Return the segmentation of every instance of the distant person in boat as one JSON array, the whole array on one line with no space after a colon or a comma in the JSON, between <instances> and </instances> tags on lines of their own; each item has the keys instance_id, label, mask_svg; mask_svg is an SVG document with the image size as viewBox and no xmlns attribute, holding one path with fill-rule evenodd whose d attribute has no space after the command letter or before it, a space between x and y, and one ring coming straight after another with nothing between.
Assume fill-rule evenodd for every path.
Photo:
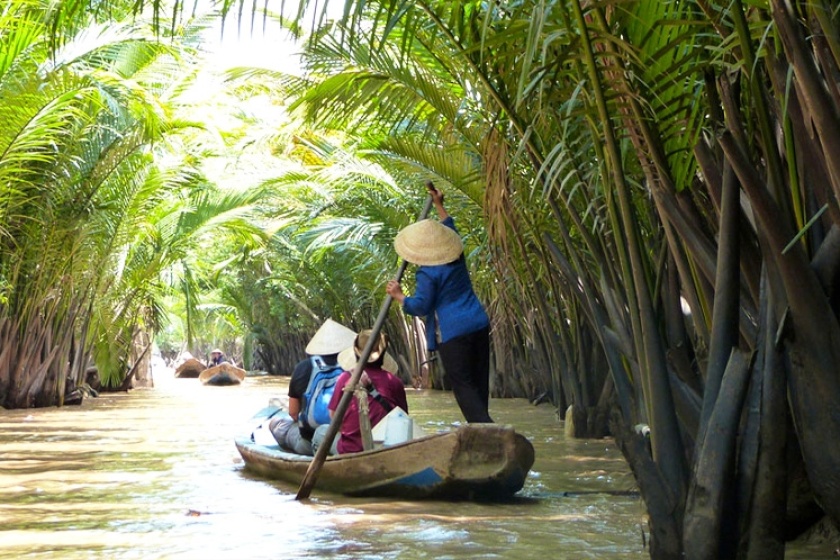
<instances>
[{"instance_id":1,"label":"distant person in boat","mask_svg":"<svg viewBox=\"0 0 840 560\"><path fill-rule=\"evenodd\" d=\"M224 354L222 350L217 348L212 350L210 359L208 367L213 367L229 361Z\"/></svg>"},{"instance_id":2,"label":"distant person in boat","mask_svg":"<svg viewBox=\"0 0 840 560\"><path fill-rule=\"evenodd\" d=\"M396 369L396 363L386 354L387 344L386 335L379 333L359 380L359 386L367 391L368 412L371 426L376 426L394 407L399 407L408 412L407 398L403 382L384 366L387 359L389 369ZM364 451L360 424L358 399L354 396L342 420L339 436L332 443L330 454L340 454ZM372 334L372 330L366 330L359 333L352 347L339 354L339 363L345 371L339 377L328 408L332 417L337 407L354 368ZM329 425L325 425L318 428L313 438L313 452L317 452L319 446L323 441Z\"/></svg>"},{"instance_id":3,"label":"distant person in boat","mask_svg":"<svg viewBox=\"0 0 840 560\"><path fill-rule=\"evenodd\" d=\"M428 351L437 350L459 407L468 423L489 423L493 421L489 414L489 371L490 359L489 320L484 308L474 292L463 252L463 244L452 219L444 207L444 194L438 189L430 185L429 190L440 220L425 219L405 228L396 236L394 244L397 253L408 262L418 265L415 292L412 296L404 295L401 285L393 280L388 282L386 290L410 315L425 316Z\"/></svg>"},{"instance_id":4,"label":"distant person in boat","mask_svg":"<svg viewBox=\"0 0 840 560\"><path fill-rule=\"evenodd\" d=\"M338 353L351 347L356 336L356 332L328 318L314 335L307 345L305 351L309 356L297 364L291 376L288 392L289 401L288 414L272 419L269 425L270 430L280 445L301 455L313 455L312 438L317 427L330 422L328 407L337 379L344 370L338 363Z\"/></svg>"}]
</instances>

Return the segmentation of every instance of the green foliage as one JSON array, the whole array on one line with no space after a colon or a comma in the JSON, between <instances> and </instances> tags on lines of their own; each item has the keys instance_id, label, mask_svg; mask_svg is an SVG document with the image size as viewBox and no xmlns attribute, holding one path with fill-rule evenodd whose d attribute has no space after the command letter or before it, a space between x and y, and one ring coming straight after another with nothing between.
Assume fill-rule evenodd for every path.
<instances>
[{"instance_id":1,"label":"green foliage","mask_svg":"<svg viewBox=\"0 0 840 560\"><path fill-rule=\"evenodd\" d=\"M496 394L549 398L562 410L569 404L595 422L616 401L620 413L613 427L649 505L654 557L781 556L764 554L763 542L783 531L763 514L785 508L760 489L787 460L763 455L777 442L766 430L788 433L783 413L757 420L765 406L794 412L797 435L819 502L838 520L837 458L824 444L838 438L836 364L840 352L838 312L821 290L834 284L833 272L811 270L836 256L826 234L840 219L840 142L836 76L840 62L836 2L583 1L575 0L489 3L472 0L346 0L337 21L328 21L327 3L298 3L287 25L300 34L304 15L315 12L304 48L302 77L240 69L233 73L241 95L280 91L300 124L287 121L262 137L288 168L259 177L267 196L257 210L271 241L235 250L236 242L258 237L245 226L222 250L239 274L212 274L188 256L203 235L228 220L211 218L224 207L191 194L170 207L177 220L169 226L186 234L177 260L187 300L187 338L199 307L196 295L216 291L217 309L231 309L274 354L280 372L299 357L301 342L328 315L356 328L368 325L395 259L389 244L395 232L412 219L423 198L420 185L430 178L444 188L467 241L474 282L492 315ZM87 228L116 166L97 165L112 144L119 163L143 169L131 148L168 129L166 115L153 101L165 80L147 79L144 90L122 79L152 57L145 44L105 51L101 57L58 56L64 66L47 64L48 46L66 49L92 19L79 19L87 2L59 2L52 21L19 0L20 12L3 12L0 93L16 96L15 109L1 108L0 150L0 240L11 254L29 242L19 258L0 262L4 306L54 324L74 315L88 298L35 308L64 277L90 291L103 285L73 267L97 254L100 271L115 259L96 243L120 230L99 222L103 235L76 236ZM722 388L726 356L754 353L757 366L739 358L741 380L757 380L747 402ZM94 322L111 332L130 306L113 305ZM260 141L247 131L219 131L226 148ZM706 441L710 417L725 418L728 437ZM739 526L736 540L719 512L735 511L750 524ZM72 31L49 44L32 40L65 24ZM723 192L732 194L737 211L723 217ZM225 0L223 14L237 7L240 20L246 3ZM32 284L42 299L21 297L23 284ZM764 387L789 386L764 402ZM416 337L403 321L391 329ZM721 479L735 467L738 475L731 485ZM123 52L124 64L101 66ZM242 116L243 128L261 121ZM73 71L92 63L97 72ZM175 0L175 21L184 4Z\"/></svg>"},{"instance_id":2,"label":"green foliage","mask_svg":"<svg viewBox=\"0 0 840 560\"><path fill-rule=\"evenodd\" d=\"M46 13L38 2L15 1L5 10L0 21L0 127L0 277L3 286L0 321L15 327L3 330L5 348L14 348L0 367L0 400L11 406L60 403L66 378L80 379L91 355L104 385L120 386L132 362L132 343L138 331L154 332L163 326L162 297L173 289L164 279L175 280L178 267L199 259L200 247L214 231L228 231L239 246L259 245L263 232L248 219L249 210L262 193L257 189L245 192L220 191L204 178L192 151L177 159L166 155L169 145L190 146L191 124L177 119L178 98L193 74L184 71L192 52L176 42L159 43L141 23L99 25L68 2ZM67 28L48 17L71 17L80 18ZM188 300L190 313L198 308L198 300ZM54 40L52 24L64 34Z\"/></svg>"}]
</instances>

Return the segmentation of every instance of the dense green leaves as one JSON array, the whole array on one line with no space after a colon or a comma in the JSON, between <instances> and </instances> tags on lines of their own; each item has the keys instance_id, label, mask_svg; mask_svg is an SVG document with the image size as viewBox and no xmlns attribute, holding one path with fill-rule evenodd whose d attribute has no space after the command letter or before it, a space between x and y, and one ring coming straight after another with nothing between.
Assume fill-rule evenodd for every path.
<instances>
[{"instance_id":1,"label":"dense green leaves","mask_svg":"<svg viewBox=\"0 0 840 560\"><path fill-rule=\"evenodd\" d=\"M140 316L140 301L157 310L142 273L168 270L183 287L187 331L200 309L237 310L236 318L255 334L273 371L286 372L298 357L302 340L328 315L358 329L369 325L396 259L390 245L395 233L414 218L429 178L442 188L465 238L476 288L493 316L494 394L548 399L571 415L583 435L605 435L608 411L615 412L610 426L636 474L651 517L652 555L664 558L778 555L779 526L747 527L772 505L757 473L784 469L783 456L766 438L789 430L784 417L763 418L761 410L792 410L805 464L821 506L838 520L838 457L829 444L838 436L836 365L839 351L832 228L838 221L840 123L835 76L838 71L837 13L829 2L546 1L487 3L473 0L349 1L336 3L301 2L285 15L294 32L311 31L302 46L302 75L241 69L228 74L242 95L266 95L293 114L274 128L248 115L241 131L216 129L222 150L265 143L283 167L249 177L262 187L252 196L215 192L196 164L216 149L208 139L180 141L186 157L171 167L152 167L150 142L179 129L166 103L168 70L178 57L149 41L124 41L83 49L112 32L92 26L101 13L83 22L84 2L62 2L56 20L29 17L31 2L14 21L4 12L0 88L19 101L0 110L0 227L9 255L30 243L22 258L3 262L1 302L50 324L85 315L107 362L117 360L102 333L119 333L123 345ZM73 278L73 296L39 308L19 288L34 277L43 300L60 278ZM389 327L401 352L419 357L420 328L396 313ZM104 280L83 272L90 263L131 280L111 295ZM194 252L221 224L228 227L223 243L202 260ZM16 341L18 314L6 314L0 333ZM705 438L712 419L725 419L727 438ZM224 1L221 10L242 20L245 2ZM69 29L51 44L42 40L44 29ZM198 306L201 292L217 295L214 306ZM724 383L728 364L744 384ZM739 473L733 485L718 479L729 471ZM35 246L61 247L60 252L35 253ZM738 510L740 526L720 516ZM267 246L259 244L261 229L271 232ZM739 539L720 528L737 525ZM731 385L738 394L718 395ZM779 392L787 378L790 395Z\"/></svg>"},{"instance_id":2,"label":"dense green leaves","mask_svg":"<svg viewBox=\"0 0 840 560\"><path fill-rule=\"evenodd\" d=\"M183 71L190 51L174 43L159 43L142 23L97 25L95 16L68 2L51 12L42 10L39 2L12 2L3 14L0 95L4 101L0 109L0 276L3 293L0 314L4 350L0 366L0 401L5 407L60 404L67 380L81 382L91 355L104 385L120 385L135 359L131 345L140 331L154 331L163 325L160 300L169 289L162 275L174 266L192 260L201 239L223 227L235 233L239 245L260 244L262 230L244 217L263 191L221 192L205 180L191 153L172 159L159 149L186 129L176 117L177 95L193 74ZM72 16L76 25L66 26L49 18ZM59 41L52 41L53 22L63 31ZM193 300L187 308L194 310L199 302Z\"/></svg>"}]
</instances>

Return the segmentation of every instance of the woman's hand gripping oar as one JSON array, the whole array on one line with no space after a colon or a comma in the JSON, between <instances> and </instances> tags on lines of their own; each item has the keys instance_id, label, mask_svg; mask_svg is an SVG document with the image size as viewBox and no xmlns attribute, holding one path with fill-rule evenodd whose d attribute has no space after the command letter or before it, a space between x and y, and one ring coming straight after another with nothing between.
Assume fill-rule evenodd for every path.
<instances>
[{"instance_id":1,"label":"woman's hand gripping oar","mask_svg":"<svg viewBox=\"0 0 840 560\"><path fill-rule=\"evenodd\" d=\"M393 298L388 294L383 302L369 338L353 369L349 380L334 413L323 441L318 449L305 474L296 496L296 500L303 500L309 497L314 486L321 468L324 463L352 399L363 369L370 355L385 321ZM419 220L425 219L430 212L433 202L432 196L428 195ZM404 259L399 267L395 280L401 281L408 264ZM430 189L435 188L430 180L425 186Z\"/></svg>"}]
</instances>

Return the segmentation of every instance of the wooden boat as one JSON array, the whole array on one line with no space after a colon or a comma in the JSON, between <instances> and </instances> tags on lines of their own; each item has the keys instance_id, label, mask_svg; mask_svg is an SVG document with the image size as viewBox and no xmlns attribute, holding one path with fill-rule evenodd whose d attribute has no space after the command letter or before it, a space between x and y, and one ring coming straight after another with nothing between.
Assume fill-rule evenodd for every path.
<instances>
[{"instance_id":1,"label":"wooden boat","mask_svg":"<svg viewBox=\"0 0 840 560\"><path fill-rule=\"evenodd\" d=\"M327 457L319 473L313 489L354 496L380 496L414 499L426 498L460 500L500 500L509 498L521 489L534 460L534 448L528 440L509 426L494 424L468 424L451 431L430 435L391 446L358 453ZM260 475L300 485L313 457L294 454L276 445L262 445L255 442L252 433L236 439L235 444L249 470Z\"/></svg>"},{"instance_id":2,"label":"wooden boat","mask_svg":"<svg viewBox=\"0 0 840 560\"><path fill-rule=\"evenodd\" d=\"M246 375L246 371L229 363L223 363L209 368L201 372L198 378L201 383L205 385L213 385L217 386L236 385L240 384L244 379Z\"/></svg>"},{"instance_id":3,"label":"wooden boat","mask_svg":"<svg viewBox=\"0 0 840 560\"><path fill-rule=\"evenodd\" d=\"M206 366L200 361L194 358L189 358L179 365L177 367L174 374L175 378L195 378L199 377L200 373L205 370Z\"/></svg>"}]
</instances>

